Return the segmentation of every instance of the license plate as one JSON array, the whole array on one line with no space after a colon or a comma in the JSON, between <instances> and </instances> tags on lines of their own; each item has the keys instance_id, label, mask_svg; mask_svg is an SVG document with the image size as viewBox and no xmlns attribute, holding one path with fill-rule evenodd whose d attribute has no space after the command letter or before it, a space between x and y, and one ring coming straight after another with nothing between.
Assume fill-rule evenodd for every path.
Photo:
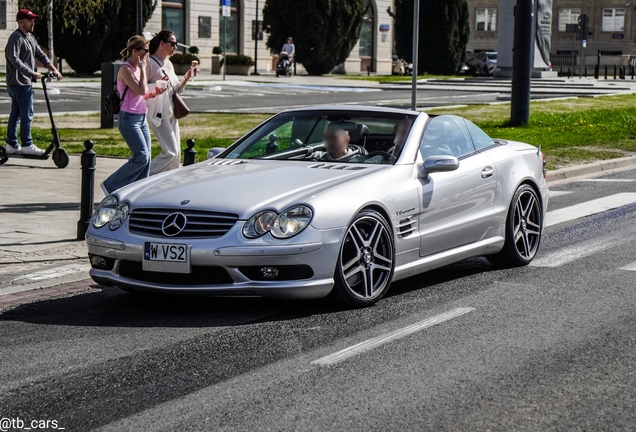
<instances>
[{"instance_id":1,"label":"license plate","mask_svg":"<svg viewBox=\"0 0 636 432\"><path fill-rule=\"evenodd\" d=\"M144 257L142 267L144 271L175 273L191 273L190 256L190 250L187 244L174 244L146 242L144 245Z\"/></svg>"}]
</instances>

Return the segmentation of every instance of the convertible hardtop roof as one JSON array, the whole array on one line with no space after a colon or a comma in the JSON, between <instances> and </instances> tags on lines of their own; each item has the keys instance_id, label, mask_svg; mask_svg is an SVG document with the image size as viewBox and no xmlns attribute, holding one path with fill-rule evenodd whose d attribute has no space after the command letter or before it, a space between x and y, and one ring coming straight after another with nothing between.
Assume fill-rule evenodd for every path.
<instances>
[{"instance_id":1,"label":"convertible hardtop roof","mask_svg":"<svg viewBox=\"0 0 636 432\"><path fill-rule=\"evenodd\" d=\"M364 113L382 113L404 115L419 115L423 112L404 109L374 106L354 105L356 106L348 105L320 105L318 106L309 106L301 108L297 108L281 111L285 113L296 112L311 112L326 111L331 112L338 111L363 114Z\"/></svg>"}]
</instances>

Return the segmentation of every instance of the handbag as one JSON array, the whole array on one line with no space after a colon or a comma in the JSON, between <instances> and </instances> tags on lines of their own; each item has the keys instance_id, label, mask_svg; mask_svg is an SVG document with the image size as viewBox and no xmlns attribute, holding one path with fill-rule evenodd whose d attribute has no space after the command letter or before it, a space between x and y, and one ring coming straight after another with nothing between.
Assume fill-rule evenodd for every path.
<instances>
[{"instance_id":1,"label":"handbag","mask_svg":"<svg viewBox=\"0 0 636 432\"><path fill-rule=\"evenodd\" d=\"M173 114L176 119L181 119L185 117L191 112L181 97L176 91L173 86L171 80L167 80L173 92L172 98L173 104ZM164 76L168 75L157 59L152 56L150 57L159 65Z\"/></svg>"},{"instance_id":2,"label":"handbag","mask_svg":"<svg viewBox=\"0 0 636 432\"><path fill-rule=\"evenodd\" d=\"M104 102L104 110L106 114L111 115L115 115L119 114L126 93L128 89L127 85L125 89L121 98L120 99L119 93L117 89L117 85L115 84L113 91L105 97Z\"/></svg>"}]
</instances>

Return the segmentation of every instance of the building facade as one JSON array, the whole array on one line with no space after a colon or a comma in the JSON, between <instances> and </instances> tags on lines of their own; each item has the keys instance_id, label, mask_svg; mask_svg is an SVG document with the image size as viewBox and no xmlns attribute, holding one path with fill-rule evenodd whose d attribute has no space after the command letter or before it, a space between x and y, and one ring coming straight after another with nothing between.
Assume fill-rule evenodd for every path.
<instances>
[{"instance_id":1,"label":"building facade","mask_svg":"<svg viewBox=\"0 0 636 432\"><path fill-rule=\"evenodd\" d=\"M253 27L258 15L258 20L262 21L262 10L266 0L231 0L231 15L224 20L222 14L222 0L160 0L154 13L144 30L152 34L164 28L173 31L179 41L188 46L198 46L202 69L211 69L213 47L222 46L225 33L226 53L247 55L257 60L258 72L268 72L274 70L277 57L270 52L266 45L267 34L262 34L262 40L253 41ZM393 43L392 31L393 20L386 10L393 5L393 0L369 0L369 11L365 17L360 38L343 66L346 73L354 73L367 72L367 66L371 72L391 73L391 59Z\"/></svg>"},{"instance_id":2,"label":"building facade","mask_svg":"<svg viewBox=\"0 0 636 432\"><path fill-rule=\"evenodd\" d=\"M195 46L199 48L200 68L211 70L212 58L212 49L216 46L222 46L225 33L226 53L231 54L242 54L257 59L258 72L268 72L274 70L277 58L266 46L267 33L262 34L262 40L254 41L252 37L252 29L258 13L258 20L262 22L262 10L266 0L231 0L231 15L224 20L222 14L222 0L159 0L153 15L144 28L144 34L153 34L163 29L172 30L176 35L178 41L188 46ZM393 7L393 0L369 0L369 11L364 19L360 40L353 48L349 57L340 69L347 73L359 73L367 71L390 74L393 48L393 19L386 10ZM17 28L15 19L18 9L18 0L0 0L0 40L6 41L11 33ZM4 66L4 51L5 43L0 43L0 65Z\"/></svg>"},{"instance_id":3,"label":"building facade","mask_svg":"<svg viewBox=\"0 0 636 432\"><path fill-rule=\"evenodd\" d=\"M597 63L597 53L601 53L601 63L627 64L636 54L636 3L624 0L553 0L551 34L551 56L553 68L563 65L569 65L573 55L575 64L579 64L585 55L584 65L592 65ZM497 51L499 34L498 30L504 20L513 21L514 17L509 13L503 11L498 0L468 0L470 19L470 40L467 46L467 52L472 53L483 51ZM590 21L585 50L582 46L582 41L576 38L576 34L567 32L567 24L577 24L580 14L588 14Z\"/></svg>"}]
</instances>

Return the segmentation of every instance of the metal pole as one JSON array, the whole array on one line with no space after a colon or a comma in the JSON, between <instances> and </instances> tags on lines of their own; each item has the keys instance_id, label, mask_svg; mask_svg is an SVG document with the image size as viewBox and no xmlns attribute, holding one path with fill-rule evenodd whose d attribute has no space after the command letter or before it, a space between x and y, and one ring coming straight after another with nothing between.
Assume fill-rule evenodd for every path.
<instances>
[{"instance_id":1,"label":"metal pole","mask_svg":"<svg viewBox=\"0 0 636 432\"><path fill-rule=\"evenodd\" d=\"M184 152L183 162L183 166L188 166L194 164L196 161L196 156L197 152L194 148L195 144L195 140L193 139L188 139L186 143L187 147L187 148Z\"/></svg>"},{"instance_id":2,"label":"metal pole","mask_svg":"<svg viewBox=\"0 0 636 432\"><path fill-rule=\"evenodd\" d=\"M511 125L517 126L528 124L529 119L531 88L531 79L533 44L534 18L533 12L534 8L533 0L518 0L517 2L514 20L513 65L513 73L511 91Z\"/></svg>"},{"instance_id":3,"label":"metal pole","mask_svg":"<svg viewBox=\"0 0 636 432\"><path fill-rule=\"evenodd\" d=\"M223 48L222 46L224 58L223 65L223 80L227 79L226 78L227 57L226 46L226 27L227 17L223 16Z\"/></svg>"},{"instance_id":4,"label":"metal pole","mask_svg":"<svg viewBox=\"0 0 636 432\"><path fill-rule=\"evenodd\" d=\"M256 11L255 22L254 35L255 45L254 66L254 70L253 75L259 75L257 67L258 57L258 40L259 30L260 28L258 19L260 18L258 17L259 11L259 0L256 0Z\"/></svg>"},{"instance_id":5,"label":"metal pole","mask_svg":"<svg viewBox=\"0 0 636 432\"><path fill-rule=\"evenodd\" d=\"M94 199L95 168L96 164L96 153L92 150L94 143L89 139L84 142L85 149L81 155L81 195L80 218L77 224L77 240L85 240L85 235L90 223L92 215Z\"/></svg>"},{"instance_id":6,"label":"metal pole","mask_svg":"<svg viewBox=\"0 0 636 432\"><path fill-rule=\"evenodd\" d=\"M413 65L412 72L412 90L411 109L416 111L417 105L417 85L418 63L418 53L419 49L418 45L419 39L419 18L420 0L414 0L413 30L413 41L412 64Z\"/></svg>"},{"instance_id":7,"label":"metal pole","mask_svg":"<svg viewBox=\"0 0 636 432\"><path fill-rule=\"evenodd\" d=\"M49 58L54 65L56 64L54 52L53 29L53 0L48 1L48 20L47 24L48 38L48 48L49 52L48 54Z\"/></svg>"},{"instance_id":8,"label":"metal pole","mask_svg":"<svg viewBox=\"0 0 636 432\"><path fill-rule=\"evenodd\" d=\"M143 33L143 13L142 0L136 0L136 31L138 35L142 35Z\"/></svg>"}]
</instances>

